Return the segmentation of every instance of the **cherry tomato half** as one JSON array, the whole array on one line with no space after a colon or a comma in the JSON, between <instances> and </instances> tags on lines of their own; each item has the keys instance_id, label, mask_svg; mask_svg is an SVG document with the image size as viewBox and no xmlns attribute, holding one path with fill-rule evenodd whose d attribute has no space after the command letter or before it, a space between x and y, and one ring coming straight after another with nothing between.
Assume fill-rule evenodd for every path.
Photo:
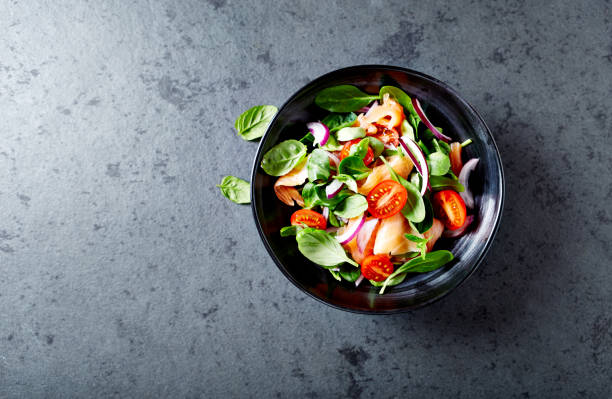
<instances>
[{"instance_id":1,"label":"cherry tomato half","mask_svg":"<svg viewBox=\"0 0 612 399\"><path fill-rule=\"evenodd\" d=\"M326 221L323 215L317 212L310 210L306 209L302 209L293 213L291 217L291 224L294 225L306 224L307 226L323 230L326 228Z\"/></svg>"},{"instance_id":2,"label":"cherry tomato half","mask_svg":"<svg viewBox=\"0 0 612 399\"><path fill-rule=\"evenodd\" d=\"M433 201L434 212L437 217L442 220L446 228L450 230L455 230L461 227L465 223L466 217L466 207L464 202L458 193L453 190L443 190L434 194Z\"/></svg>"},{"instance_id":3,"label":"cherry tomato half","mask_svg":"<svg viewBox=\"0 0 612 399\"><path fill-rule=\"evenodd\" d=\"M355 139L345 143L343 147L341 152L340 157L341 160L349 156L350 154L350 150L352 146L357 144L362 140L360 139ZM368 148L367 153L363 160L366 166L373 162L374 158L373 150L369 147Z\"/></svg>"},{"instance_id":4,"label":"cherry tomato half","mask_svg":"<svg viewBox=\"0 0 612 399\"><path fill-rule=\"evenodd\" d=\"M384 281L393 271L394 267L388 256L384 255L368 255L363 261L361 265L361 272L366 279L375 281L380 282Z\"/></svg>"},{"instance_id":5,"label":"cherry tomato half","mask_svg":"<svg viewBox=\"0 0 612 399\"><path fill-rule=\"evenodd\" d=\"M407 190L400 184L392 180L384 180L374 187L367 195L368 209L370 213L373 216L380 219L388 218L398 213L405 206L407 199Z\"/></svg>"}]
</instances>

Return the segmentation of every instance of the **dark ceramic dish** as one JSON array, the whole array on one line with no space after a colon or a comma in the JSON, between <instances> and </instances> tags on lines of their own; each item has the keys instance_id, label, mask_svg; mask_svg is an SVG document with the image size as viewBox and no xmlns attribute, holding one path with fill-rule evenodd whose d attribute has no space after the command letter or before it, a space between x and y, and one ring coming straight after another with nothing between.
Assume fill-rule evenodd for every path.
<instances>
[{"instance_id":1,"label":"dark ceramic dish","mask_svg":"<svg viewBox=\"0 0 612 399\"><path fill-rule=\"evenodd\" d=\"M252 174L252 207L257 227L266 248L278 267L290 281L307 294L333 307L354 312L380 314L406 311L429 304L449 293L471 275L482 261L492 242L499 225L504 197L504 182L502 166L497 147L489 130L477 112L452 89L442 82L421 73L404 68L378 65L367 65L340 69L318 78L299 90L282 106L261 141L254 162ZM314 98L321 89L341 84L351 84L369 93L378 93L380 87L386 85L397 86L426 105L428 117L448 135L461 142L471 137L474 143L464 148L464 161L477 156L481 160L471 179L471 186L475 196L475 222L468 234L456 240L442 239L436 244L436 249L449 249L455 256L455 260L443 267L430 273L409 275L402 284L392 287L383 295L378 294L379 288L373 287L365 280L357 289L352 283L335 281L330 273L307 260L298 250L294 237L281 237L278 230L289 224L290 216L298 208L285 206L275 196L273 185L277 178L269 176L259 167L263 155L278 142L291 138L300 139L306 131L305 123L322 119L328 112L314 105Z\"/></svg>"}]
</instances>

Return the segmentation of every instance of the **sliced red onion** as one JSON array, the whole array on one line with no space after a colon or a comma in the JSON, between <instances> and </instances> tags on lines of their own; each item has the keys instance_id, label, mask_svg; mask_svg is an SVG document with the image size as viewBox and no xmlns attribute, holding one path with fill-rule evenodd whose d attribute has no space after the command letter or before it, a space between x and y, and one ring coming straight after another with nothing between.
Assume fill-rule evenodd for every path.
<instances>
[{"instance_id":1,"label":"sliced red onion","mask_svg":"<svg viewBox=\"0 0 612 399\"><path fill-rule=\"evenodd\" d=\"M459 237L463 235L474 220L474 216L473 215L469 215L466 219L465 223L459 228L455 230L451 230L445 229L443 233L442 234L443 237L451 238L455 238Z\"/></svg>"},{"instance_id":2,"label":"sliced red onion","mask_svg":"<svg viewBox=\"0 0 612 399\"><path fill-rule=\"evenodd\" d=\"M399 141L402 147L413 163L418 173L422 176L423 180L421 186L420 192L421 196L424 195L425 191L429 186L429 171L427 163L425 156L416 142L406 136L402 136Z\"/></svg>"},{"instance_id":3,"label":"sliced red onion","mask_svg":"<svg viewBox=\"0 0 612 399\"><path fill-rule=\"evenodd\" d=\"M340 159L334 154L325 150L321 150L324 151L329 158L336 167L339 165L340 161Z\"/></svg>"},{"instance_id":4,"label":"sliced red onion","mask_svg":"<svg viewBox=\"0 0 612 399\"><path fill-rule=\"evenodd\" d=\"M330 199L336 196L341 190L343 185L345 184L340 181L335 179L325 188L327 198Z\"/></svg>"},{"instance_id":5,"label":"sliced red onion","mask_svg":"<svg viewBox=\"0 0 612 399\"><path fill-rule=\"evenodd\" d=\"M412 104L417 113L419 117L437 138L446 142L449 142L453 139L443 134L429 121L421 107L421 106L417 98L412 98Z\"/></svg>"},{"instance_id":6,"label":"sliced red onion","mask_svg":"<svg viewBox=\"0 0 612 399\"><path fill-rule=\"evenodd\" d=\"M459 193L465 203L466 207L473 209L474 207L474 198L472 193L468 185L471 172L475 169L479 161L479 158L473 158L464 164L458 177L459 182L464 186L464 191Z\"/></svg>"},{"instance_id":7,"label":"sliced red onion","mask_svg":"<svg viewBox=\"0 0 612 399\"><path fill-rule=\"evenodd\" d=\"M360 252L363 253L367 245L378 222L378 219L371 219L366 221L357 236L357 246Z\"/></svg>"},{"instance_id":8,"label":"sliced red onion","mask_svg":"<svg viewBox=\"0 0 612 399\"><path fill-rule=\"evenodd\" d=\"M312 135L314 136L314 141L321 146L325 145L329 138L330 133L328 127L324 124L320 122L307 122L307 127Z\"/></svg>"},{"instance_id":9,"label":"sliced red onion","mask_svg":"<svg viewBox=\"0 0 612 399\"><path fill-rule=\"evenodd\" d=\"M322 214L326 221L328 220L329 214L329 208L327 207L323 207L322 210Z\"/></svg>"},{"instance_id":10,"label":"sliced red onion","mask_svg":"<svg viewBox=\"0 0 612 399\"><path fill-rule=\"evenodd\" d=\"M350 227L346 229L343 234L335 238L343 245L348 243L355 238L355 237L359 232L363 226L366 218L365 213L363 213L359 218L361 219Z\"/></svg>"},{"instance_id":11,"label":"sliced red onion","mask_svg":"<svg viewBox=\"0 0 612 399\"><path fill-rule=\"evenodd\" d=\"M355 282L355 285L357 288L364 279L364 276L361 274Z\"/></svg>"}]
</instances>

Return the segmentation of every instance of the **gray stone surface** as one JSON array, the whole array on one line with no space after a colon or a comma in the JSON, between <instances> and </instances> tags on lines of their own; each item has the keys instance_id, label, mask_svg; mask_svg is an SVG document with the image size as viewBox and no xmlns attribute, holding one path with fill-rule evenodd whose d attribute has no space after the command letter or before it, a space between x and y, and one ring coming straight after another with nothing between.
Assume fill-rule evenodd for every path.
<instances>
[{"instance_id":1,"label":"gray stone surface","mask_svg":"<svg viewBox=\"0 0 612 399\"><path fill-rule=\"evenodd\" d=\"M299 2L210 0L206 1L2 1L0 9L0 397L462 397L610 397L612 393L612 252L612 139L612 20L610 2L499 1L435 2L379 1ZM493 131L502 154L507 178L507 203L498 237L480 271L450 296L428 308L412 313L387 317L356 315L335 310L306 297L288 282L271 262L256 232L249 207L228 203L214 187L226 173L248 178L256 144L240 140L232 129L234 118L245 109L259 103L280 104L307 81L338 67L366 63L382 63L410 67L435 76L457 88L481 113Z\"/></svg>"}]
</instances>

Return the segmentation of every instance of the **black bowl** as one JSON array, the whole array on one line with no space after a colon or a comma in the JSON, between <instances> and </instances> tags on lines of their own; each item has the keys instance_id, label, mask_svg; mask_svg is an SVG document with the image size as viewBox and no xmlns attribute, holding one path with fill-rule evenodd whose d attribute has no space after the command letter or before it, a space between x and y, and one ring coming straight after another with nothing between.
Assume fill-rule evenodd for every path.
<instances>
[{"instance_id":1,"label":"black bowl","mask_svg":"<svg viewBox=\"0 0 612 399\"><path fill-rule=\"evenodd\" d=\"M346 68L334 71L316 79L299 90L282 106L261 140L254 162L251 180L252 186L252 208L257 227L266 249L279 268L290 281L307 294L333 307L360 313L394 313L414 309L431 303L449 293L471 275L482 261L499 226L504 197L504 179L500 156L492 135L482 119L474 109L445 83L421 73L400 67L376 65L366 65ZM352 283L335 281L330 273L309 261L298 250L294 237L281 237L278 230L289 224L290 216L298 208L285 206L276 198L273 187L276 178L267 175L260 166L263 155L278 142L291 138L300 139L306 132L305 123L322 119L328 113L314 105L314 97L322 88L349 83L369 93L378 93L380 87L386 85L397 86L426 105L428 117L448 135L460 142L471 138L474 143L464 148L464 159L480 158L479 164L472 176L470 185L475 196L476 219L469 233L459 239L438 241L435 248L451 250L456 259L440 269L427 273L408 276L402 284L392 287L383 295L378 294L379 289L365 281L357 288Z\"/></svg>"}]
</instances>

